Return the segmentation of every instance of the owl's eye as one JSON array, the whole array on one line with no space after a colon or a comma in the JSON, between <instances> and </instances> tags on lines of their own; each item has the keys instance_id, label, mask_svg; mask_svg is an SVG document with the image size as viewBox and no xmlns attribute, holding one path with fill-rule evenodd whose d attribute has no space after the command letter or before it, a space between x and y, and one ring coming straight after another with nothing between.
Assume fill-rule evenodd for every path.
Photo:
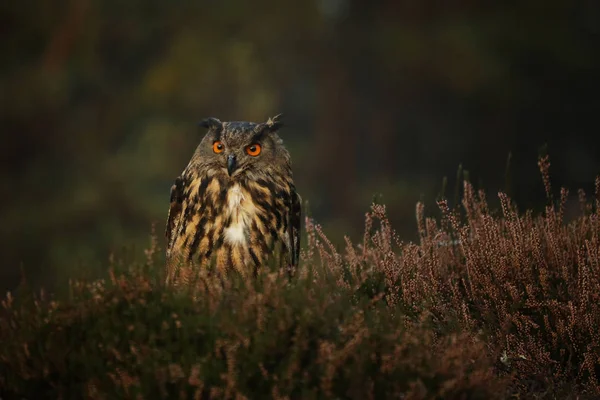
<instances>
[{"instance_id":1,"label":"owl's eye","mask_svg":"<svg viewBox=\"0 0 600 400\"><path fill-rule=\"evenodd\" d=\"M247 154L251 156L258 156L261 152L261 145L259 144L253 144L248 146L247 145L246 150Z\"/></svg>"},{"instance_id":2,"label":"owl's eye","mask_svg":"<svg viewBox=\"0 0 600 400\"><path fill-rule=\"evenodd\" d=\"M213 151L218 154L218 153L222 153L224 149L224 146L221 141L215 141L213 144Z\"/></svg>"}]
</instances>

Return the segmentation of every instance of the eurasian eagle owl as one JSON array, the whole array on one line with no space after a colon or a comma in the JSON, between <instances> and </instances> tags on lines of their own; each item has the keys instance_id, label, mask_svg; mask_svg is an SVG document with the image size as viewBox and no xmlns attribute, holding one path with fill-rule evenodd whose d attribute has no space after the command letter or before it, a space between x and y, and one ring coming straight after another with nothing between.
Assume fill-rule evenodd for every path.
<instances>
[{"instance_id":1,"label":"eurasian eagle owl","mask_svg":"<svg viewBox=\"0 0 600 400\"><path fill-rule=\"evenodd\" d=\"M222 122L215 118L207 118L199 124L208 130L185 169L172 186L166 233L167 243L167 283L175 285L186 284L194 277L195 271L212 263L223 273L233 269L245 274L255 274L259 267L274 253L278 253L280 265L292 269L298 264L300 240L301 201L293 182L290 155L277 133L281 125L276 116L264 123L240 122Z\"/></svg>"}]
</instances>

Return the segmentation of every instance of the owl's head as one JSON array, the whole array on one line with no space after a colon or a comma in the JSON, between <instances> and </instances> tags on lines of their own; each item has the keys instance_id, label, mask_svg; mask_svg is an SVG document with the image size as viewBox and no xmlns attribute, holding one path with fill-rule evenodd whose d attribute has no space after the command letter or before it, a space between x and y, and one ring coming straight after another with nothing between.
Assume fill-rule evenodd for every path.
<instances>
[{"instance_id":1,"label":"owl's head","mask_svg":"<svg viewBox=\"0 0 600 400\"><path fill-rule=\"evenodd\" d=\"M200 126L209 129L198 147L192 160L194 164L213 175L225 175L232 179L241 179L245 178L256 179L263 175L290 171L290 156L277 133L282 124L278 119L279 115L263 123L243 122L239 121L223 122L215 118L208 118L200 122Z\"/></svg>"}]
</instances>

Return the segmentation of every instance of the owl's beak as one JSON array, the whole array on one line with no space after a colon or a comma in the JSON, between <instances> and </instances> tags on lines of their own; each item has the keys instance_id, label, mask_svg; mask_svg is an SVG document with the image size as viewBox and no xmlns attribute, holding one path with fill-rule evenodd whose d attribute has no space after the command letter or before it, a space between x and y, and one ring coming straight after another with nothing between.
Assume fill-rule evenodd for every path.
<instances>
[{"instance_id":1,"label":"owl's beak","mask_svg":"<svg viewBox=\"0 0 600 400\"><path fill-rule=\"evenodd\" d=\"M227 170L230 177L236 169L237 168L237 164L235 155L232 154L227 157Z\"/></svg>"}]
</instances>

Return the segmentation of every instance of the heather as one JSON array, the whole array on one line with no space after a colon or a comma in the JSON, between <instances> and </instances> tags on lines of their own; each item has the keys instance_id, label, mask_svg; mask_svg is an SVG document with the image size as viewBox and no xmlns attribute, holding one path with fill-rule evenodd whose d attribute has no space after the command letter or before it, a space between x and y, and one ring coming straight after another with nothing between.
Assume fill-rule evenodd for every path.
<instances>
[{"instance_id":1,"label":"heather","mask_svg":"<svg viewBox=\"0 0 600 400\"><path fill-rule=\"evenodd\" d=\"M461 206L452 207L445 199L438 202L438 210L427 210L422 203L416 204L417 243L402 241L388 220L386 206L374 203L365 218L364 236L358 243L346 238L346 246L336 248L315 221L306 218L301 264L293 278L274 268L264 268L254 280L231 275L225 279L203 271L192 287L176 291L163 285L162 250L154 238L142 261L113 258L105 278L96 280L72 279L65 300L41 291L5 296L0 322L0 393L7 398L306 398L408 398L412 399L565 398L597 398L600 394L600 213L600 177L593 197L579 190L579 214L567 219L568 190L553 191L548 173L548 158L541 158L540 163L548 203L542 212L520 210L506 194L498 193L496 208L483 192L464 181Z\"/></svg>"}]
</instances>

